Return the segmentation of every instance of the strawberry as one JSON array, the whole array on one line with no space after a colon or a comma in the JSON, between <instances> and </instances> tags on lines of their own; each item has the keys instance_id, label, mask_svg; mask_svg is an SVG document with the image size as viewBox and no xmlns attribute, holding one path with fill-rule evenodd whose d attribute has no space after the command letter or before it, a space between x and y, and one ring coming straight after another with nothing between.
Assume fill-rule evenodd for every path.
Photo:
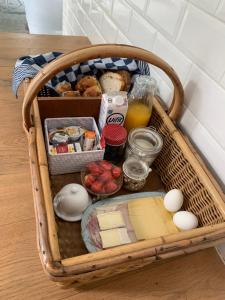
<instances>
[{"instance_id":1,"label":"strawberry","mask_svg":"<svg viewBox=\"0 0 225 300\"><path fill-rule=\"evenodd\" d=\"M94 193L98 194L102 193L103 183L99 182L100 181L96 181L92 184L91 189Z\"/></svg>"},{"instance_id":2,"label":"strawberry","mask_svg":"<svg viewBox=\"0 0 225 300\"><path fill-rule=\"evenodd\" d=\"M87 187L89 187L94 183L95 179L95 177L91 174L89 174L84 177L84 182Z\"/></svg>"},{"instance_id":3,"label":"strawberry","mask_svg":"<svg viewBox=\"0 0 225 300\"><path fill-rule=\"evenodd\" d=\"M120 177L121 175L121 168L119 167L114 167L111 171L114 178L116 179Z\"/></svg>"},{"instance_id":4,"label":"strawberry","mask_svg":"<svg viewBox=\"0 0 225 300\"><path fill-rule=\"evenodd\" d=\"M105 160L103 160L99 162L99 165L105 170L110 171L112 168L112 164L109 162Z\"/></svg>"},{"instance_id":5,"label":"strawberry","mask_svg":"<svg viewBox=\"0 0 225 300\"><path fill-rule=\"evenodd\" d=\"M106 183L105 188L105 189L107 193L111 193L115 191L117 188L118 187L115 181L110 181Z\"/></svg>"},{"instance_id":6,"label":"strawberry","mask_svg":"<svg viewBox=\"0 0 225 300\"><path fill-rule=\"evenodd\" d=\"M112 181L113 178L112 175L110 171L105 171L99 176L98 180L99 178L99 181L104 182Z\"/></svg>"},{"instance_id":7,"label":"strawberry","mask_svg":"<svg viewBox=\"0 0 225 300\"><path fill-rule=\"evenodd\" d=\"M91 163L88 163L86 167L89 172L90 172L99 165L96 164L98 163L93 162L89 162Z\"/></svg>"},{"instance_id":8,"label":"strawberry","mask_svg":"<svg viewBox=\"0 0 225 300\"><path fill-rule=\"evenodd\" d=\"M99 176L102 172L102 170L100 166L98 166L98 164L94 162L92 162L88 164L87 167L88 171L94 176Z\"/></svg>"}]
</instances>

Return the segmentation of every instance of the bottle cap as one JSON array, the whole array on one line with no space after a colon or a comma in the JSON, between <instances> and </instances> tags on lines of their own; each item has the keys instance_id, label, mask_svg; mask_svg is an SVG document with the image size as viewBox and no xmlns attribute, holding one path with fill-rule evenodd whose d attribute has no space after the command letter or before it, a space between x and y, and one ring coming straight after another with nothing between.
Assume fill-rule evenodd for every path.
<instances>
[{"instance_id":1,"label":"bottle cap","mask_svg":"<svg viewBox=\"0 0 225 300\"><path fill-rule=\"evenodd\" d=\"M105 125L102 131L102 136L104 137L106 144L113 145L120 145L124 143L126 141L127 137L127 132L125 128L120 125L116 124Z\"/></svg>"}]
</instances>

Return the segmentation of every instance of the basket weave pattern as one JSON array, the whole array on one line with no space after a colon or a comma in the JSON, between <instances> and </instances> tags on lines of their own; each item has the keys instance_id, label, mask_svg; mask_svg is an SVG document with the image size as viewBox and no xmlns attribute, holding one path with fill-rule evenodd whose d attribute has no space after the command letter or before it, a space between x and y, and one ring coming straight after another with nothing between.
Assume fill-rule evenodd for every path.
<instances>
[{"instance_id":1,"label":"basket weave pattern","mask_svg":"<svg viewBox=\"0 0 225 300\"><path fill-rule=\"evenodd\" d=\"M198 216L199 224L202 226L207 225L211 225L223 222L223 218L219 210L215 205L211 196L207 190L200 181L196 173L189 162L184 156L183 153L171 135L165 124L154 109L151 119L151 125L155 127L158 132L162 135L164 143L163 148L158 157L155 161L154 165L165 187L165 191L175 188L181 189L186 200L184 203L184 208Z\"/></svg>"}]
</instances>

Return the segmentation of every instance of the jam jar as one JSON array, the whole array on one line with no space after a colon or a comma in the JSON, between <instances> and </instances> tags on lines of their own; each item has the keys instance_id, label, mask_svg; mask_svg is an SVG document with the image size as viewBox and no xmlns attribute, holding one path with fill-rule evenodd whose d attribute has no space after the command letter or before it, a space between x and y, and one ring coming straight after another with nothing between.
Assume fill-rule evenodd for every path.
<instances>
[{"instance_id":1,"label":"jam jar","mask_svg":"<svg viewBox=\"0 0 225 300\"><path fill-rule=\"evenodd\" d=\"M147 163L146 162L139 159L131 156L132 157L127 158L123 164L124 185L124 188L130 191L137 191L141 190L144 186L146 182L146 180L149 174L152 170L149 168Z\"/></svg>"},{"instance_id":2,"label":"jam jar","mask_svg":"<svg viewBox=\"0 0 225 300\"><path fill-rule=\"evenodd\" d=\"M102 131L102 138L104 139L105 143L105 150L104 159L113 162L117 163L121 161L124 155L125 145L127 138L127 132L126 130L123 126L116 124L105 125Z\"/></svg>"},{"instance_id":3,"label":"jam jar","mask_svg":"<svg viewBox=\"0 0 225 300\"><path fill-rule=\"evenodd\" d=\"M163 145L163 141L162 138L158 132L152 127L145 127L141 128L136 128L131 130L128 136L128 141L126 149L126 158L130 156L134 156L144 161L145 161L150 167L153 162L161 150Z\"/></svg>"}]
</instances>

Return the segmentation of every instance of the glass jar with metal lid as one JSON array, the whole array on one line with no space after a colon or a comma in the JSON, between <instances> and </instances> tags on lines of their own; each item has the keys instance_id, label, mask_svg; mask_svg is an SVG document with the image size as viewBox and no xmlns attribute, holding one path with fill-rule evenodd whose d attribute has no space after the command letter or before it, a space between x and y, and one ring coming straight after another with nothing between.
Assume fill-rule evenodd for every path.
<instances>
[{"instance_id":1,"label":"glass jar with metal lid","mask_svg":"<svg viewBox=\"0 0 225 300\"><path fill-rule=\"evenodd\" d=\"M160 135L153 127L146 127L144 128L136 128L131 130L128 136L128 140L126 150L126 158L132 156L134 156L146 162L150 166L153 162L162 149L163 143L162 137Z\"/></svg>"},{"instance_id":2,"label":"glass jar with metal lid","mask_svg":"<svg viewBox=\"0 0 225 300\"><path fill-rule=\"evenodd\" d=\"M135 157L131 157L127 158L123 165L124 186L124 188L130 191L138 191L143 188L146 182L148 175L151 170L146 162L139 159Z\"/></svg>"}]
</instances>

